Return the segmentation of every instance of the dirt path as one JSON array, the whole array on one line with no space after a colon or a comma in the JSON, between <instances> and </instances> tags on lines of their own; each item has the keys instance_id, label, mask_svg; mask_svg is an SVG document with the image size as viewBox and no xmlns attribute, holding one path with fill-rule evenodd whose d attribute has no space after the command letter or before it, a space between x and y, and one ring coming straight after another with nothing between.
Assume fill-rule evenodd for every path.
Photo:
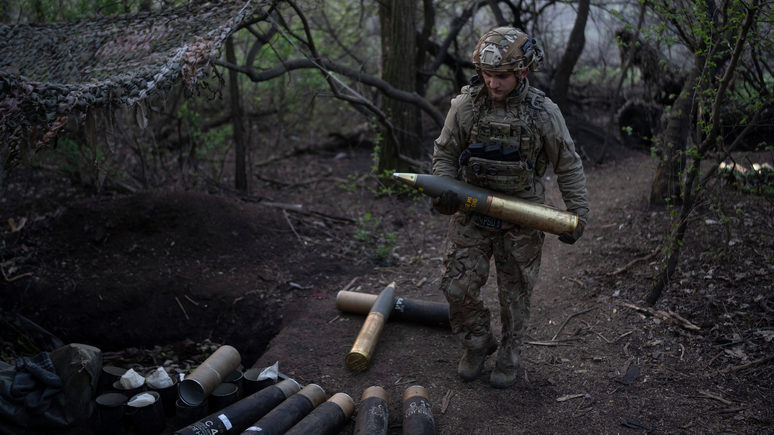
<instances>
[{"instance_id":1,"label":"dirt path","mask_svg":"<svg viewBox=\"0 0 774 435\"><path fill-rule=\"evenodd\" d=\"M574 246L562 245L554 236L547 237L540 280L533 296L533 308L528 330L531 343L524 349L525 375L513 388L503 391L490 388L486 380L493 363L490 357L481 380L465 384L456 376L455 367L461 352L459 346L448 331L419 325L391 322L385 328L370 368L365 373L352 373L345 368L343 360L362 324L363 316L337 312L333 299L302 298L296 302L308 308L284 326L256 365L265 367L279 360L280 369L303 383L318 383L330 393L344 391L358 400L364 388L378 384L389 392L392 433L400 433L402 392L410 385L422 385L430 392L438 434L479 433L564 433L568 431L616 433L628 426L640 432L651 427L676 429L693 425L694 416L674 414L672 404L665 400L651 400L674 390L667 379L657 382L656 391L643 394L653 383L653 375L644 371L629 385L620 384L629 364L641 364L639 359L629 357L629 340L615 338L622 335L631 339L636 329L612 302L609 294L601 295L589 274L601 242L617 225L609 220L611 210L639 202L652 170L647 159L632 158L613 166L588 172L594 218L584 238ZM382 268L359 278L354 288L375 294L393 279L401 296L436 301L444 301L437 289L440 273L440 258L437 251L422 254L416 263L393 268ZM487 306L497 313L495 284L493 276L483 290ZM428 216L434 241L442 240L444 217ZM555 188L549 192L550 202L557 202L558 194ZM493 321L495 331L499 331L499 320L495 314ZM590 309L587 313L575 316L565 325L569 316ZM562 326L557 342L551 342Z\"/></svg>"}]
</instances>

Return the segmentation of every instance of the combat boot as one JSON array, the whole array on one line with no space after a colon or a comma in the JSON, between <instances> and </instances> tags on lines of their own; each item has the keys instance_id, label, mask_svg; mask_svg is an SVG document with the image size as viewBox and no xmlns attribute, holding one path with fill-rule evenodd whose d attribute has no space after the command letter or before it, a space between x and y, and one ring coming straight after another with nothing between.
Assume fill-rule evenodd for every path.
<instances>
[{"instance_id":1,"label":"combat boot","mask_svg":"<svg viewBox=\"0 0 774 435\"><path fill-rule=\"evenodd\" d=\"M498 353L495 367L490 375L490 385L495 388L503 389L512 386L517 380L520 363L519 351L510 349L510 346L502 346Z\"/></svg>"},{"instance_id":2,"label":"combat boot","mask_svg":"<svg viewBox=\"0 0 774 435\"><path fill-rule=\"evenodd\" d=\"M465 382L469 382L475 380L481 375L486 357L497 351L497 343L492 335L490 334L481 340L472 340L473 342L465 343L465 350L461 359L458 365L457 371L459 375ZM483 342L483 345L478 345L475 341Z\"/></svg>"}]
</instances>

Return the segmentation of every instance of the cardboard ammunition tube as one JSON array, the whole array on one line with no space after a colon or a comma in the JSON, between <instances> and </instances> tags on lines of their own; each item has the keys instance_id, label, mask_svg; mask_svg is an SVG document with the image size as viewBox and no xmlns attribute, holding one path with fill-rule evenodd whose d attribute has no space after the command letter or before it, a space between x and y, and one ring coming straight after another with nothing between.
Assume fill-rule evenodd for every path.
<instances>
[{"instance_id":1,"label":"cardboard ammunition tube","mask_svg":"<svg viewBox=\"0 0 774 435\"><path fill-rule=\"evenodd\" d=\"M208 408L210 412L221 410L239 400L238 394L239 388L235 383L223 382L214 389L208 397Z\"/></svg>"},{"instance_id":2,"label":"cardboard ammunition tube","mask_svg":"<svg viewBox=\"0 0 774 435\"><path fill-rule=\"evenodd\" d=\"M249 427L252 423L261 418L282 402L296 393L300 390L300 385L292 379L286 379L274 385L271 385L232 404L223 409L208 416L184 428L180 429L175 433L179 435L197 435L215 433L240 433Z\"/></svg>"},{"instance_id":3,"label":"cardboard ammunition tube","mask_svg":"<svg viewBox=\"0 0 774 435\"><path fill-rule=\"evenodd\" d=\"M334 395L327 401L317 407L285 433L287 435L305 435L309 434L330 435L334 435L339 434L344 427L347 421L354 412L354 401L348 394L339 392Z\"/></svg>"},{"instance_id":4,"label":"cardboard ammunition tube","mask_svg":"<svg viewBox=\"0 0 774 435\"><path fill-rule=\"evenodd\" d=\"M364 371L370 366L370 360L385 324L391 313L394 295L395 283L393 282L382 291L374 303L359 333L353 346L345 359L345 363L347 368L354 371Z\"/></svg>"},{"instance_id":5,"label":"cardboard ammunition tube","mask_svg":"<svg viewBox=\"0 0 774 435\"><path fill-rule=\"evenodd\" d=\"M102 394L96 397L96 403L95 410L96 418L95 433L98 435L114 434L122 430L122 419L124 418L126 406L128 399L124 394L113 392Z\"/></svg>"},{"instance_id":6,"label":"cardboard ammunition tube","mask_svg":"<svg viewBox=\"0 0 774 435\"><path fill-rule=\"evenodd\" d=\"M369 313L374 303L379 295L366 293L342 290L337 293L336 300L336 308L341 311L346 312L365 315Z\"/></svg>"},{"instance_id":7,"label":"cardboard ammunition tube","mask_svg":"<svg viewBox=\"0 0 774 435\"><path fill-rule=\"evenodd\" d=\"M407 388L403 395L403 414L402 435L435 435L435 428L432 410L427 390L421 386L415 385Z\"/></svg>"},{"instance_id":8,"label":"cardboard ammunition tube","mask_svg":"<svg viewBox=\"0 0 774 435\"><path fill-rule=\"evenodd\" d=\"M181 382L179 389L179 398L185 403L192 406L200 405L217 386L223 382L223 379L235 370L239 366L241 359L239 352L233 347L228 345L223 345L218 349Z\"/></svg>"},{"instance_id":9,"label":"cardboard ammunition tube","mask_svg":"<svg viewBox=\"0 0 774 435\"><path fill-rule=\"evenodd\" d=\"M447 303L439 302L426 301L401 297L395 297L393 303L393 308L389 319L409 321L434 326L449 328L449 308ZM336 302L336 306L340 311L367 315L379 295L356 292L342 290L337 293Z\"/></svg>"},{"instance_id":10,"label":"cardboard ammunition tube","mask_svg":"<svg viewBox=\"0 0 774 435\"><path fill-rule=\"evenodd\" d=\"M326 399L326 395L323 389L317 384L308 384L301 391L285 400L272 410L244 431L243 434L266 435L283 434L301 420Z\"/></svg>"},{"instance_id":11,"label":"cardboard ammunition tube","mask_svg":"<svg viewBox=\"0 0 774 435\"><path fill-rule=\"evenodd\" d=\"M389 413L388 396L385 390L379 386L371 386L365 390L362 394L355 421L354 435L386 435L388 431Z\"/></svg>"}]
</instances>

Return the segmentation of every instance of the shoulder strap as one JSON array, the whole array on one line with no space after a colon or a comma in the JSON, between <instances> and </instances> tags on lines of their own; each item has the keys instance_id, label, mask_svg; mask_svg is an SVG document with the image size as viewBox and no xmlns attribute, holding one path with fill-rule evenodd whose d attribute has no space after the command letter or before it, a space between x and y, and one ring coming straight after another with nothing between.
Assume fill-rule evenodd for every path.
<instances>
[{"instance_id":1,"label":"shoulder strap","mask_svg":"<svg viewBox=\"0 0 774 435\"><path fill-rule=\"evenodd\" d=\"M483 113L482 109L486 101L486 93L484 85L480 83L475 86L469 86L469 92L471 96L473 114L471 127L468 138L468 142L471 143L475 142L478 136L478 125Z\"/></svg>"}]
</instances>

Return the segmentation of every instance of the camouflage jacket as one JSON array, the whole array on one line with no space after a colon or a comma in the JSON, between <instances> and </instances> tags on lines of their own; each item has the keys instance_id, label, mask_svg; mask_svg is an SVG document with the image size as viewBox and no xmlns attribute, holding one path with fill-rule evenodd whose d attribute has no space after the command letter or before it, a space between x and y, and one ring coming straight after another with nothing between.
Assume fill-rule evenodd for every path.
<instances>
[{"instance_id":1,"label":"camouflage jacket","mask_svg":"<svg viewBox=\"0 0 774 435\"><path fill-rule=\"evenodd\" d=\"M543 181L546 164L552 165L567 210L576 213L583 222L587 222L589 210L585 176L581 159L575 150L574 144L558 106L536 89L531 87L526 80L524 84L499 107L488 99L483 85L463 87L460 94L453 99L440 135L434 142L432 165L433 175L461 179L460 154L468 147L476 113L486 105L502 115L505 122L524 113L523 107L535 101L535 95L540 96L539 115L545 122L536 123L537 149L535 153L538 157L535 165L537 169L533 181L533 187L511 195L537 203L545 203L545 189Z\"/></svg>"}]
</instances>

